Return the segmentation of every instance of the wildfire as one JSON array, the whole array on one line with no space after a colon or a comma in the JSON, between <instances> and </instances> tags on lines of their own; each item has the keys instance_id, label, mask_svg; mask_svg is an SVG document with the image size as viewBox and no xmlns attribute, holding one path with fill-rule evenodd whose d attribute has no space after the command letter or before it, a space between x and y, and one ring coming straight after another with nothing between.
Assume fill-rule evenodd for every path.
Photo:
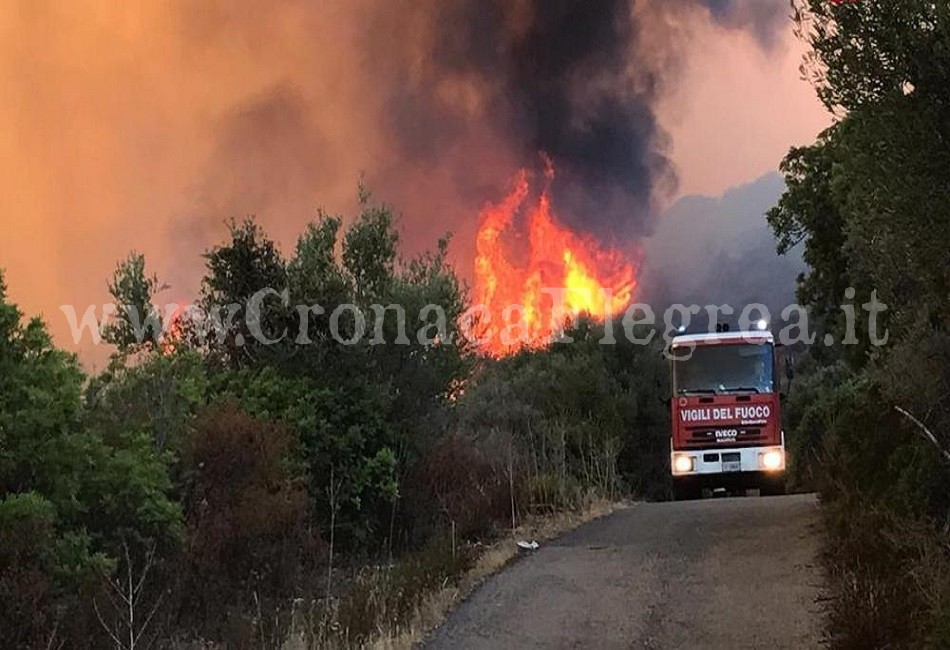
<instances>
[{"instance_id":1,"label":"wildfire","mask_svg":"<svg viewBox=\"0 0 950 650\"><path fill-rule=\"evenodd\" d=\"M568 317L584 313L602 319L622 312L631 302L636 285L635 268L618 250L603 247L591 238L575 233L558 223L552 208L548 188L554 176L553 166L548 161L545 187L536 201L531 196L528 172L519 171L509 195L500 203L486 206L480 213L480 227L477 235L474 280L475 305L485 305L490 321L482 338L484 351L497 356L512 352L522 345L535 346L547 342ZM519 237L526 241L524 245L517 245Z\"/></svg>"}]
</instances>

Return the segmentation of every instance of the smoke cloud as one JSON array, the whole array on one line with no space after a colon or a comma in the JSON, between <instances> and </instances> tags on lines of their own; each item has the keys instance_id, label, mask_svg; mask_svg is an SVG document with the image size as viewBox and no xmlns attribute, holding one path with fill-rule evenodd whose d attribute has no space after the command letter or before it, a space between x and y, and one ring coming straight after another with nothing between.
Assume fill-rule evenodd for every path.
<instances>
[{"instance_id":1,"label":"smoke cloud","mask_svg":"<svg viewBox=\"0 0 950 650\"><path fill-rule=\"evenodd\" d=\"M787 20L790 13L790 3L786 0L700 0L709 9L714 20L718 23L730 28L747 30L754 34L759 41L764 47L771 48L777 44L782 27L787 24Z\"/></svg>"},{"instance_id":2,"label":"smoke cloud","mask_svg":"<svg viewBox=\"0 0 950 650\"><path fill-rule=\"evenodd\" d=\"M771 46L782 20L781 0L679 0L666 4L607 0L589 4L572 0L523 0L513 3L469 1L416 6L416 15L403 4L389 16L388 25L400 20L435 26L417 54L426 62L391 72L400 80L389 92L389 123L406 158L436 161L462 137L476 148L487 126L494 142L501 140L514 159L526 164L543 152L555 162L559 180L552 193L566 223L606 239L630 242L652 230L657 204L670 197L677 180L669 155L666 137L658 123L655 105L665 86L675 84L682 52L688 38L688 16L706 10L714 23L752 32L763 46ZM464 171L460 178L464 194L485 197L481 187L464 188Z\"/></svg>"},{"instance_id":3,"label":"smoke cloud","mask_svg":"<svg viewBox=\"0 0 950 650\"><path fill-rule=\"evenodd\" d=\"M29 313L44 313L61 341L65 328L57 306L103 301L106 281L116 261L133 248L145 253L151 267L172 286L167 300L188 299L197 289L203 250L221 238L226 218L255 214L286 249L320 206L336 211L353 209L358 179L403 212L402 228L409 250L430 246L444 231L455 231L453 254L463 275L471 261L477 209L504 194L518 168L538 164L540 151L550 155L559 174L553 192L559 215L571 226L614 244L632 243L655 228L655 215L675 190L675 170L657 113L658 101L677 83L693 25L712 24L753 34L760 47L768 47L782 18L781 3L755 0L704 0L571 2L567 0L496 2L419 0L331 2L249 0L201 3L148 0L116 6L17 2L0 5L0 196L5 196L0 259L13 295Z\"/></svg>"},{"instance_id":4,"label":"smoke cloud","mask_svg":"<svg viewBox=\"0 0 950 650\"><path fill-rule=\"evenodd\" d=\"M513 3L445 2L431 19L436 28L428 57L433 63L421 72L419 80L399 89L391 104L400 108L393 112L392 128L407 156L437 157L448 139L471 123L491 125L496 140L502 140L515 159L531 165L542 151L554 161L559 180L554 189L555 200L569 225L602 234L607 232L641 235L656 185L673 178L672 166L662 151L657 123L651 108L657 89L649 77L660 72L646 67L631 73L626 64L634 56L639 31L647 27L634 19L630 3L616 0L591 4L565 0L543 1ZM464 103L445 93L447 80L471 94Z\"/></svg>"}]
</instances>

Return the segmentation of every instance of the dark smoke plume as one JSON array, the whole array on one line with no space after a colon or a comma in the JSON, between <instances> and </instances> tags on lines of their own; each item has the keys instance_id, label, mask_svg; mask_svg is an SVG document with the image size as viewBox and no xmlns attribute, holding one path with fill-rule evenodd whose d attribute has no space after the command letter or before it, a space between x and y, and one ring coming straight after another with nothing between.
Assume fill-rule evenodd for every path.
<instances>
[{"instance_id":1,"label":"dark smoke plume","mask_svg":"<svg viewBox=\"0 0 950 650\"><path fill-rule=\"evenodd\" d=\"M670 26L685 23L687 14L708 11L709 18L728 28L749 30L764 47L782 17L781 0L665 0L658 2L555 0L403 0L385 4L356 5L354 43L339 53L339 66L367 92L368 106L378 105L378 115L368 110L364 117L393 144L392 152L377 143L363 163L367 182L377 193L428 225L458 233L457 246L465 247L476 213L484 202L501 198L519 166L540 170L542 152L553 160L557 177L551 189L558 215L567 225L611 243L630 243L652 232L659 209L676 189L676 174L668 154L668 140L657 119L656 106L663 93L677 83L681 53L690 34ZM206 241L226 217L254 213L268 219L277 211L305 213L320 204L320 183L334 173L334 160L320 141L331 140L308 116L324 110L313 102L333 104L333 95L313 96L303 89L282 82L229 113L222 127L197 206L186 216L195 241ZM429 245L434 234L407 223L410 244ZM300 225L277 218L278 234L289 236ZM326 75L325 64L313 72L313 80Z\"/></svg>"},{"instance_id":2,"label":"dark smoke plume","mask_svg":"<svg viewBox=\"0 0 950 650\"><path fill-rule=\"evenodd\" d=\"M652 46L664 39L651 32L670 29L655 13L639 11L627 0L524 0L512 3L469 0L428 6L421 10L434 32L424 52L428 65L395 72L407 76L393 87L389 120L406 156L436 160L459 138L479 145L472 128L488 128L510 148L519 164L531 166L542 151L553 160L558 176L552 190L560 216L569 225L608 240L631 241L651 232L657 205L675 190L675 174L654 108L665 86L674 84L677 73L676 43L667 44L672 53L651 52L643 42L648 37ZM750 30L766 46L780 23L779 0L673 0L662 9L668 16L705 6L715 21L730 28ZM471 113L471 104L443 100L447 79L474 92L477 113ZM463 193L485 201L484 187L463 189Z\"/></svg>"}]
</instances>

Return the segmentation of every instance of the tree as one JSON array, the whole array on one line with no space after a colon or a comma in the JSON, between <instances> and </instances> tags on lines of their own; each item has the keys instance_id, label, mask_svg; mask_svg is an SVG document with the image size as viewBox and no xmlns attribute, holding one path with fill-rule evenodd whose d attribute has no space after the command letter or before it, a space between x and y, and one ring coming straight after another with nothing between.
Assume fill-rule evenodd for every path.
<instances>
[{"instance_id":1,"label":"tree","mask_svg":"<svg viewBox=\"0 0 950 650\"><path fill-rule=\"evenodd\" d=\"M0 589L6 610L16 619L0 627L3 642L42 636L47 643L71 636L66 628L81 626L84 616L72 616L85 605L78 597L79 589L89 591L102 575L117 569L122 544L155 543L168 550L181 540L181 523L179 507L169 499L170 484L164 462L154 454L149 439L136 435L116 435L107 441L85 423L82 399L83 376L75 357L55 348L42 322L35 318L24 324L19 309L6 301L5 284L0 276L0 515L5 553L0 556Z\"/></svg>"},{"instance_id":2,"label":"tree","mask_svg":"<svg viewBox=\"0 0 950 650\"><path fill-rule=\"evenodd\" d=\"M346 478L334 492L342 533L364 535L380 526L374 513L398 495L397 462L405 470L418 459L429 439L438 435L444 422L443 407L460 381L470 371L472 354L458 334L458 320L466 305L465 292L453 269L446 263L447 238L439 241L437 249L405 262L398 257L399 238L392 212L388 207L371 205L364 199L361 214L340 236L341 219L321 213L319 220L307 226L288 265L291 304L321 307L307 315L306 341L273 366L287 395L297 395L307 407L299 415L285 412L283 417L297 429L310 462L314 498L320 503L325 490L317 490L318 480L327 485L329 475ZM341 305L352 305L336 323L337 330L331 330L331 314ZM367 328L359 337L351 309L356 308ZM267 380L254 379L254 391L275 380L272 372ZM273 404L288 404L275 394ZM321 512L320 520L326 522L330 512ZM338 340L353 340L353 345L341 345ZM305 377L310 384L306 387L298 380Z\"/></svg>"},{"instance_id":3,"label":"tree","mask_svg":"<svg viewBox=\"0 0 950 650\"><path fill-rule=\"evenodd\" d=\"M118 311L115 320L105 325L103 329L103 340L116 346L118 352L123 358L138 352L152 352L158 347L163 333L160 310L153 303L158 286L157 276L148 276L145 271L145 259L143 255L132 251L126 259L118 263L108 286Z\"/></svg>"},{"instance_id":4,"label":"tree","mask_svg":"<svg viewBox=\"0 0 950 650\"><path fill-rule=\"evenodd\" d=\"M398 235L394 227L392 211L385 206L368 206L364 203L364 209L358 220L348 229L344 238L342 257L344 267L353 280L356 296L360 303L367 303L385 295L393 278L396 262Z\"/></svg>"},{"instance_id":5,"label":"tree","mask_svg":"<svg viewBox=\"0 0 950 650\"><path fill-rule=\"evenodd\" d=\"M397 344L401 334L398 314L387 310L381 323L382 338L387 344L371 346L369 368L381 384L388 385L393 396L392 421L408 444L401 451L415 454L423 437L435 435L446 423L439 415L464 378L470 374L474 363L474 350L460 332L460 320L468 304L467 294L456 274L446 261L449 240L446 236L438 242L436 250L423 253L400 268L389 282L388 292L379 298L381 306L398 305L404 309L407 344ZM373 318L378 318L378 313L369 311Z\"/></svg>"},{"instance_id":6,"label":"tree","mask_svg":"<svg viewBox=\"0 0 950 650\"><path fill-rule=\"evenodd\" d=\"M18 307L6 301L6 287L0 275L0 428L2 444L0 448L0 495L34 489L58 501L68 501L76 486L68 483L76 463L71 447L80 438L81 422L81 387L84 377L74 356L54 348L44 325L37 317L24 324Z\"/></svg>"},{"instance_id":7,"label":"tree","mask_svg":"<svg viewBox=\"0 0 950 650\"><path fill-rule=\"evenodd\" d=\"M813 250L820 245L826 251L839 244L846 261L851 282L876 289L899 329L907 328L917 319L946 325L950 290L950 254L943 244L950 235L950 183L945 172L950 164L950 46L950 7L946 3L919 0L897 3L875 0L847 3L801 0L796 3L798 28L813 51L805 65L825 105L844 116L821 138L808 159L794 149L784 167L790 188L772 219L780 234L793 231L794 219L781 218L782 213L803 207L813 225L820 219L841 225L840 234L811 231L807 237ZM840 261L831 254L812 260L816 275L840 271Z\"/></svg>"},{"instance_id":8,"label":"tree","mask_svg":"<svg viewBox=\"0 0 950 650\"><path fill-rule=\"evenodd\" d=\"M107 440L114 432L138 432L146 435L151 439L156 454L161 455L167 451L177 456L185 438L187 428L199 409L206 404L211 390L210 382L204 360L195 350L185 347L160 350L141 358L136 365L111 364L107 370L91 379L85 391L87 420L91 428L97 428Z\"/></svg>"},{"instance_id":9,"label":"tree","mask_svg":"<svg viewBox=\"0 0 950 650\"><path fill-rule=\"evenodd\" d=\"M329 321L330 316L337 306L346 303L353 292L351 279L337 262L336 250L342 219L321 212L317 221L308 224L303 234L299 237L294 256L288 261L288 281L291 303L309 308L317 305L320 309L307 312L307 327L299 323L295 335L299 338L302 333L301 342L311 341L305 349L298 351L306 360L302 362L319 367L324 365L332 351L330 347L331 335Z\"/></svg>"},{"instance_id":10,"label":"tree","mask_svg":"<svg viewBox=\"0 0 950 650\"><path fill-rule=\"evenodd\" d=\"M833 365L836 354L804 374L787 410L789 439L801 467L815 467L831 541L827 558L834 605L830 638L839 647L945 647L950 642L947 532L950 528L950 474L942 452L950 439L948 378L950 307L950 179L950 4L928 0L836 2L795 0L796 21L812 52L804 66L824 104L838 115L836 122L812 147L793 150L782 165L789 188L769 217L782 249L802 240L811 270L798 287L801 299L827 321L832 320L834 292L852 286L856 305L874 295L889 308L882 323L890 333L886 346L870 346L867 330L858 332L860 343L842 354L851 366Z\"/></svg>"},{"instance_id":11,"label":"tree","mask_svg":"<svg viewBox=\"0 0 950 650\"><path fill-rule=\"evenodd\" d=\"M801 36L812 49L802 68L815 86L820 98L830 110L848 112L871 105L885 104L894 98L917 92L945 101L950 95L946 83L950 61L946 38L950 24L950 8L945 3L928 0L911 0L895 3L884 0L861 0L857 2L827 2L823 0L793 0L794 18Z\"/></svg>"},{"instance_id":12,"label":"tree","mask_svg":"<svg viewBox=\"0 0 950 650\"><path fill-rule=\"evenodd\" d=\"M834 190L835 178L836 128L832 127L821 134L816 144L792 149L781 164L787 188L777 205L768 211L767 218L778 240L778 253L785 254L800 244L804 245L803 258L810 268L799 277L798 298L801 303L810 307L815 315L830 326L839 312L839 305L849 284L846 255L843 249L846 236L844 218Z\"/></svg>"},{"instance_id":13,"label":"tree","mask_svg":"<svg viewBox=\"0 0 950 650\"><path fill-rule=\"evenodd\" d=\"M284 260L276 244L251 217L239 224L232 220L229 225L230 241L205 253L207 271L202 283L201 306L212 321L204 326L210 328L204 341L212 354L224 360L232 368L259 365L278 353L279 346L268 345L265 341L280 339L288 323L288 313L279 296L287 287L287 272ZM252 300L256 295L261 299L256 306Z\"/></svg>"}]
</instances>

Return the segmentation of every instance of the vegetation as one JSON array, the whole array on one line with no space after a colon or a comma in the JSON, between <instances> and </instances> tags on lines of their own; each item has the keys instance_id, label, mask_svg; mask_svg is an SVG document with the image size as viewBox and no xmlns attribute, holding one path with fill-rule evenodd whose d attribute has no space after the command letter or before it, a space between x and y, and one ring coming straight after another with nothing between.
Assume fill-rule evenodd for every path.
<instances>
[{"instance_id":1,"label":"vegetation","mask_svg":"<svg viewBox=\"0 0 950 650\"><path fill-rule=\"evenodd\" d=\"M519 525L528 515L582 507L596 496L666 496L667 412L655 395L663 364L657 346L600 346L604 325L581 321L568 331L578 343L528 351L500 361L479 357L457 331L467 301L464 288L445 261L447 238L433 251L407 261L400 258L398 232L390 209L364 202L362 213L344 230L342 219L322 214L306 228L288 259L255 221L231 222L229 239L207 251L200 310L169 316L157 306L161 284L136 252L118 264L108 287L121 310L102 332L116 350L106 371L87 378L73 356L55 348L40 320L26 321L0 288L0 636L3 647L189 647L207 644L279 646L289 638L311 647L353 645L402 629L429 593L455 581L476 561L474 543Z\"/></svg>"},{"instance_id":2,"label":"vegetation","mask_svg":"<svg viewBox=\"0 0 950 650\"><path fill-rule=\"evenodd\" d=\"M132 647L279 646L289 639L310 647L352 645L402 630L427 593L456 581L476 560L474 542L515 527L528 515L579 507L595 496L667 497L668 421L660 343L599 345L606 324L580 320L564 332L574 340L496 360L480 357L458 333L467 293L446 260L447 238L426 254L404 261L392 212L363 196L362 213L345 229L341 218L323 214L305 230L288 258L255 220L231 223L227 240L206 252L200 311L182 314L164 331L156 301L162 286L135 252L119 264L108 286L117 303L128 307L102 332L116 351L106 371L88 378L72 355L55 348L42 321L25 319L0 283L0 644L4 647ZM768 215L782 252L801 245L810 270L799 280L799 295L820 338L829 333L838 344L813 346L800 360L785 414L797 482L819 489L826 521L825 559L830 581L829 640L837 648L950 647L950 175L950 5L923 0L795 1L796 22L812 53L804 68L837 121L811 145L791 150L782 165L788 189ZM887 304L876 331L860 316L850 337L848 309L875 303Z\"/></svg>"},{"instance_id":3,"label":"vegetation","mask_svg":"<svg viewBox=\"0 0 950 650\"><path fill-rule=\"evenodd\" d=\"M810 310L821 331L844 341L846 321L841 304L864 305L874 297L888 306L882 317L888 340L882 346L884 331L872 332L859 317L856 344L814 348L802 363L786 416L797 459L797 479L818 486L825 507L831 600L828 634L834 648L946 647L950 644L950 360L950 252L950 145L950 5L919 0L896 3L879 0L839 3L810 0L796 3L798 26L813 52L806 66L823 102L840 117L813 145L792 150L782 165L789 189L768 216L783 251L802 242L809 271L800 281L799 298Z\"/></svg>"}]
</instances>

